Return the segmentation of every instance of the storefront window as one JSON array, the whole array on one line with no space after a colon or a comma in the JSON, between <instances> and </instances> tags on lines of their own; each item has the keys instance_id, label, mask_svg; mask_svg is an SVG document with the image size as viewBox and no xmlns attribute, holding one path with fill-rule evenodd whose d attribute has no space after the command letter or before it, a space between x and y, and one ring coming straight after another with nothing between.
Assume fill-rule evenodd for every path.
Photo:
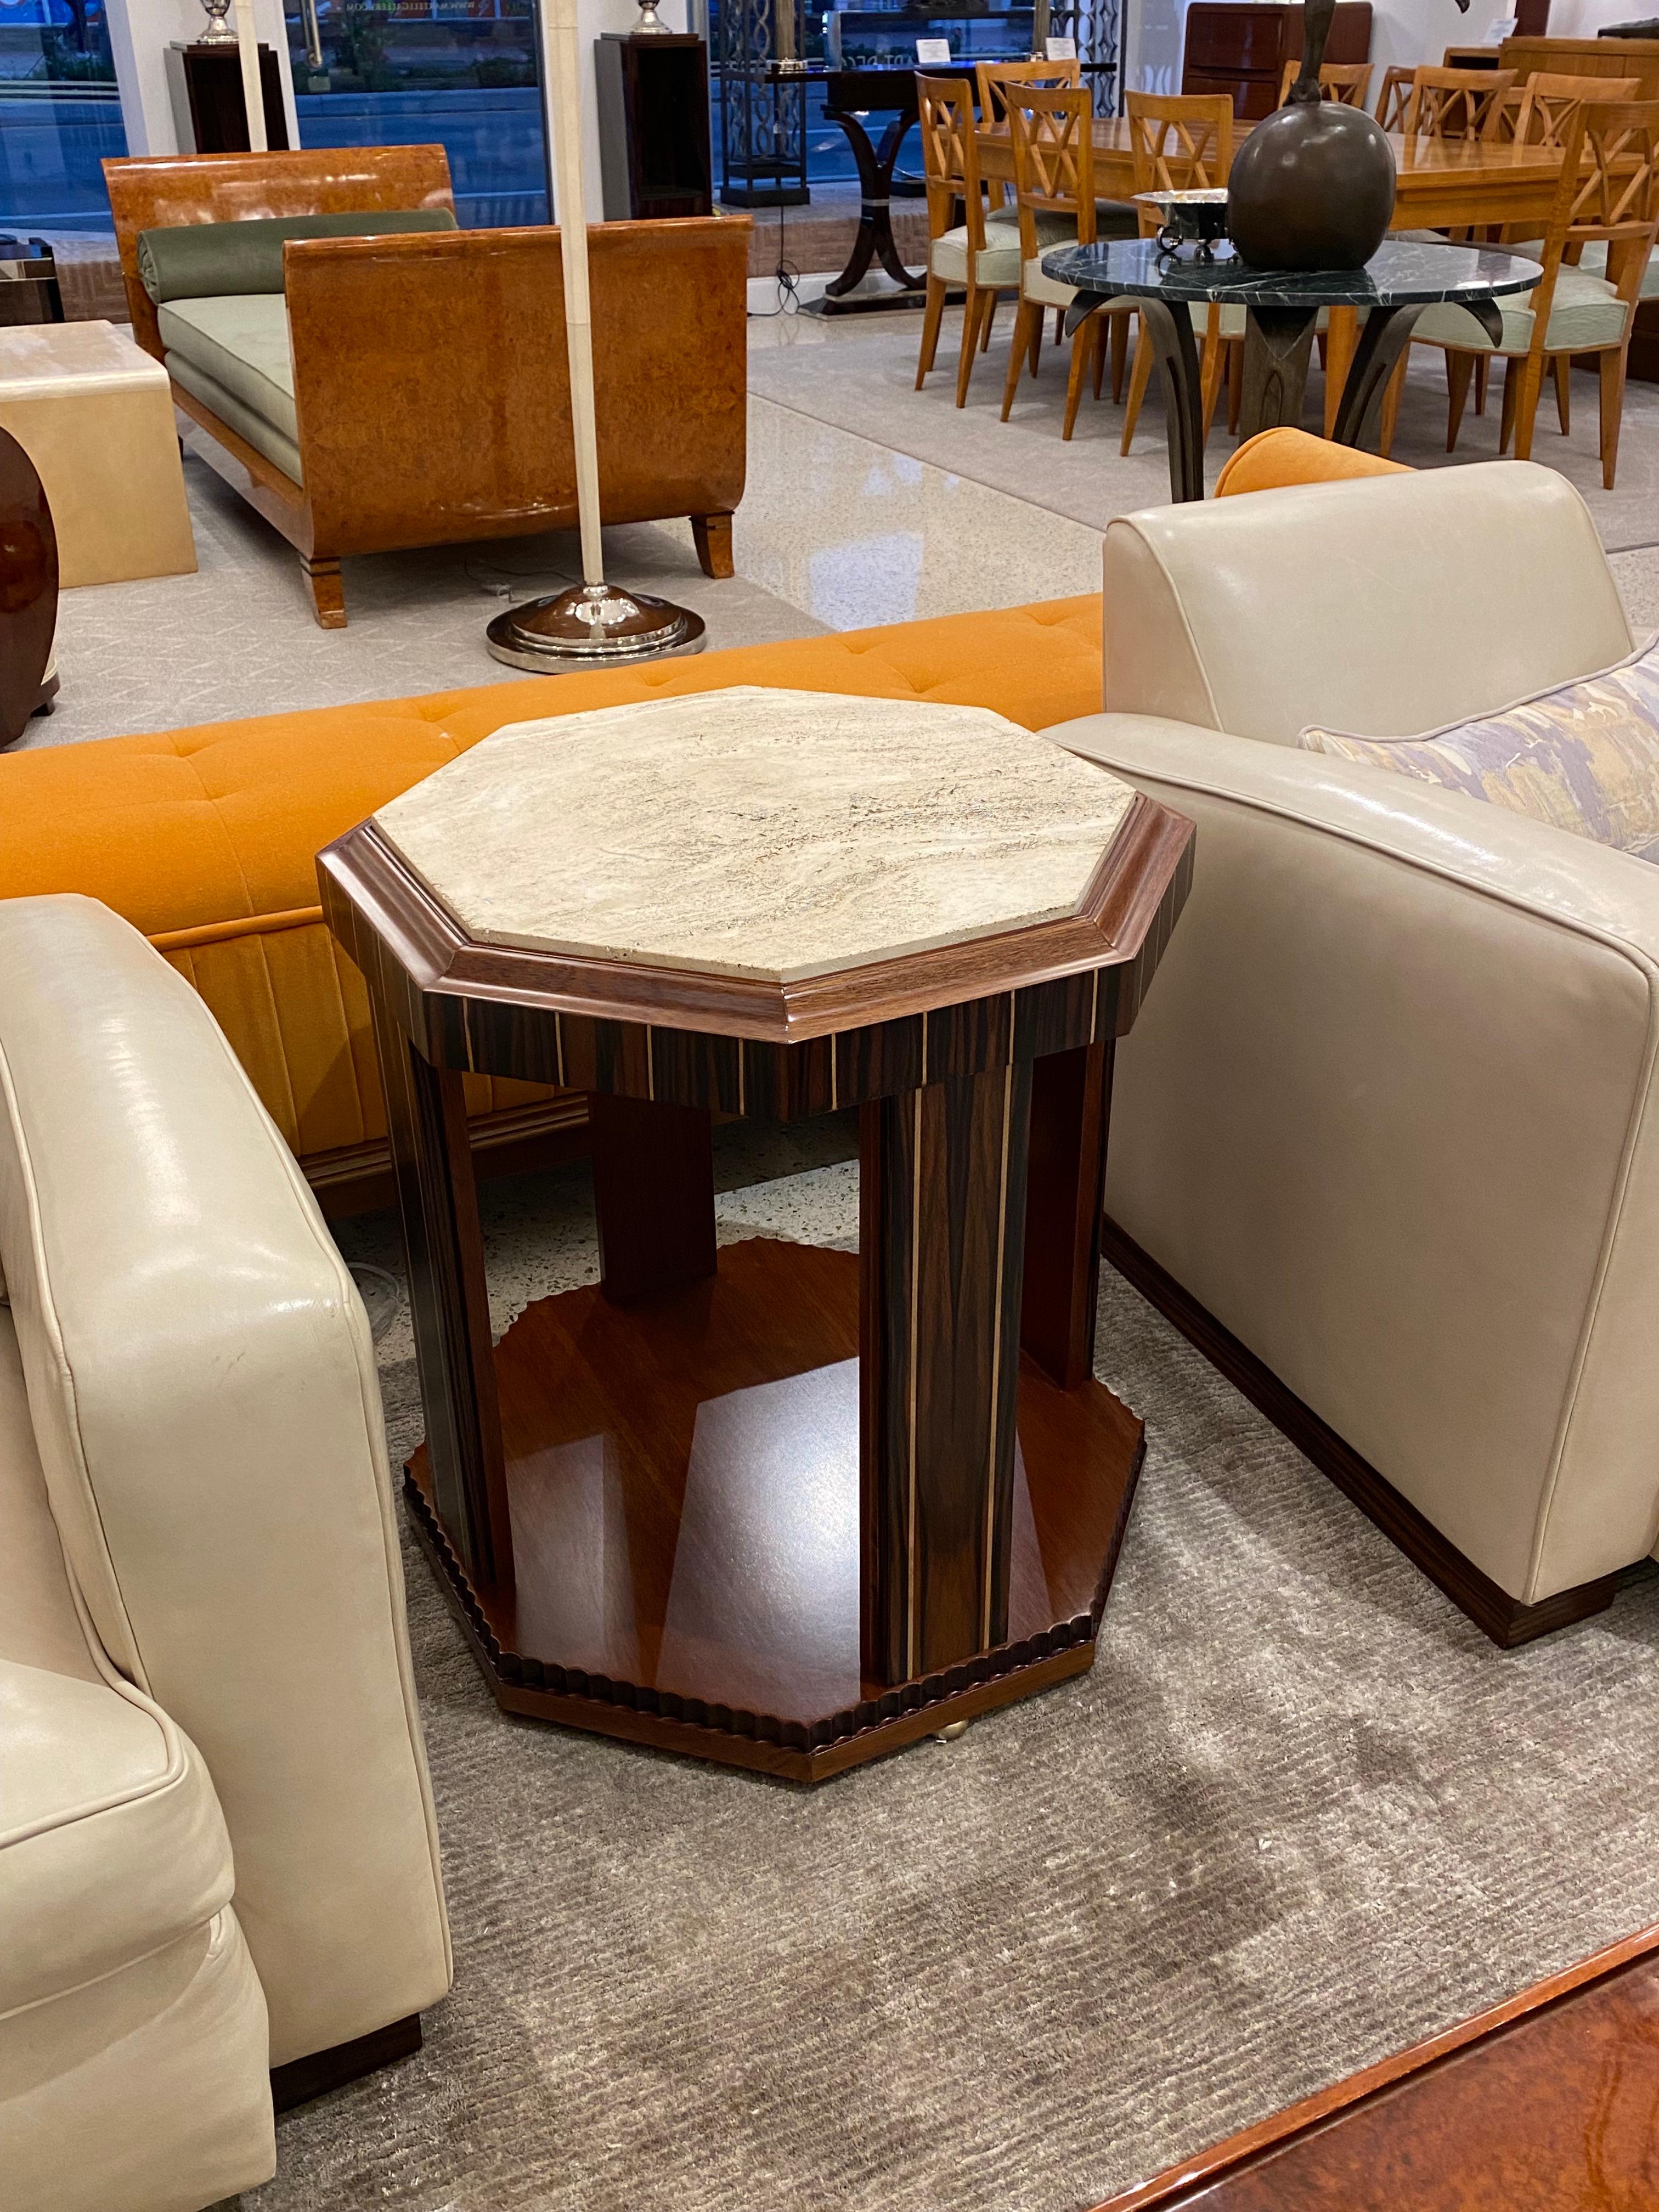
<instances>
[{"instance_id":1,"label":"storefront window","mask_svg":"<svg viewBox=\"0 0 1659 2212\"><path fill-rule=\"evenodd\" d=\"M127 146L102 0L0 0L0 232L105 231L111 221L100 163L105 157L124 155Z\"/></svg>"}]
</instances>

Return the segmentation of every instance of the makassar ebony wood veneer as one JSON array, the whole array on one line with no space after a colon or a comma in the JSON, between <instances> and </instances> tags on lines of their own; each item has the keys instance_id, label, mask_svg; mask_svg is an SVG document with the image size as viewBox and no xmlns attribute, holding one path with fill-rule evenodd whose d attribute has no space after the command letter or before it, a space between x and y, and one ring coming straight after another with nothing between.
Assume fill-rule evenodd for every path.
<instances>
[{"instance_id":1,"label":"makassar ebony wood veneer","mask_svg":"<svg viewBox=\"0 0 1659 2212\"><path fill-rule=\"evenodd\" d=\"M1192 824L1138 796L1067 917L787 983L473 942L371 822L319 857L324 913L368 985L386 1085L428 1435L407 1482L415 1524L498 1700L506 1709L811 1782L1087 1668L1142 1457L1142 1427L1092 1376L1094 1316L1113 1048L1139 1006L1191 883ZM490 1355L483 1250L459 1087L468 1070L553 1082L589 1093L601 1281L532 1305ZM856 1105L860 1112L860 1240L857 1255L765 1237L715 1249L710 1128L713 1114L787 1121Z\"/></svg>"}]
</instances>

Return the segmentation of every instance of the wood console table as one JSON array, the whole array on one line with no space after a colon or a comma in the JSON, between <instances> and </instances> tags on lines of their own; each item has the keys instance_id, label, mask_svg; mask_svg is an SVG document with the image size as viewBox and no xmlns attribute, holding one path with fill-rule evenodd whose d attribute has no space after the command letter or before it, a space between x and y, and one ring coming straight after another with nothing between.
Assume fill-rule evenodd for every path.
<instances>
[{"instance_id":1,"label":"wood console table","mask_svg":"<svg viewBox=\"0 0 1659 2212\"><path fill-rule=\"evenodd\" d=\"M1099 1225L1114 1042L1133 1018L1190 884L1192 824L1087 763L983 710L738 689L499 732L325 851L319 864L325 914L369 987L387 1096L428 1434L407 1486L416 1527L502 1706L641 1742L813 1782L1087 1668L1142 1455L1142 1427L1092 1376ZM483 1251L460 1091L467 1069L568 1085L589 1092L601 1281L531 1306L491 1353ZM716 1249L710 1115L787 1120L860 1108L860 1253L757 1237Z\"/></svg>"}]
</instances>

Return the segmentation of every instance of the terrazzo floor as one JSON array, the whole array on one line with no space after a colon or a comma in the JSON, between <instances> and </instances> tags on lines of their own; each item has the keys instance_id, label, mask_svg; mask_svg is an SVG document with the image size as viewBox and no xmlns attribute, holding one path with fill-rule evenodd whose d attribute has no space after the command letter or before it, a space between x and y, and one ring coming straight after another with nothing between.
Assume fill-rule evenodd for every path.
<instances>
[{"instance_id":1,"label":"terrazzo floor","mask_svg":"<svg viewBox=\"0 0 1659 2212\"><path fill-rule=\"evenodd\" d=\"M1156 387L1129 456L1121 456L1121 408L1086 401L1073 441L1060 440L1064 352L1045 346L1041 376L1024 381L1009 424L998 420L1010 320L1005 311L962 411L952 405L958 322L947 316L935 372L920 394L913 389L920 320L911 310L828 320L803 309L823 287L820 276L785 300L769 279L750 283L749 483L735 524L736 578L714 584L699 573L687 524L635 525L606 532L608 569L618 581L672 597L705 616L711 649L879 625L1088 592L1098 586L1100 534L1113 516L1168 499L1167 465ZM487 656L483 631L495 611L574 578L578 554L573 533L347 561L348 629L325 633L313 622L293 551L196 457L186 459L198 574L65 592L58 627L61 702L21 741L27 747L499 682L508 674ZM1630 386L1617 492L1599 491L1594 377L1577 376L1571 438L1541 413L1534 457L1561 470L1587 494L1638 630L1659 623L1659 386ZM1414 360L1395 453L1418 465L1443 465L1444 388L1437 356ZM1458 459L1491 459L1496 448L1495 412L1467 422ZM1229 447L1218 427L1209 447L1212 476ZM1310 420L1322 386L1310 380Z\"/></svg>"}]
</instances>

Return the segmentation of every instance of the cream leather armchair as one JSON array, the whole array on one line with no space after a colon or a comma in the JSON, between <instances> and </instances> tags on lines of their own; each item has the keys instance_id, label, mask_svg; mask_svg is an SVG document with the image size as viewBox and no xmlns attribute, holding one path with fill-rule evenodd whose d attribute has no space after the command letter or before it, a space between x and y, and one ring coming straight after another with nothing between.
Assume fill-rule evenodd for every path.
<instances>
[{"instance_id":1,"label":"cream leather armchair","mask_svg":"<svg viewBox=\"0 0 1659 2212\"><path fill-rule=\"evenodd\" d=\"M1659 1041L1659 869L1460 793L1294 748L1307 723L1367 734L1418 732L1616 660L1632 640L1592 521L1577 492L1546 468L1505 461L1156 509L1112 523L1104 543L1105 713L1048 732L1197 821L1195 887L1145 1012L1119 1055L1108 1188L1109 1250L1498 1641L1516 1642L1609 1602L1617 1571L1651 1552L1659 1530L1659 1142L1653 1079Z\"/></svg>"},{"instance_id":2,"label":"cream leather armchair","mask_svg":"<svg viewBox=\"0 0 1659 2212\"><path fill-rule=\"evenodd\" d=\"M411 1674L375 1366L362 1308L301 1176L199 999L131 928L91 900L58 896L0 903L0 2199L8 2212L191 2212L270 2177L274 2166L270 2069L325 2052L343 2073L368 2053L336 2053L434 2002L451 1977L437 1844Z\"/></svg>"}]
</instances>

